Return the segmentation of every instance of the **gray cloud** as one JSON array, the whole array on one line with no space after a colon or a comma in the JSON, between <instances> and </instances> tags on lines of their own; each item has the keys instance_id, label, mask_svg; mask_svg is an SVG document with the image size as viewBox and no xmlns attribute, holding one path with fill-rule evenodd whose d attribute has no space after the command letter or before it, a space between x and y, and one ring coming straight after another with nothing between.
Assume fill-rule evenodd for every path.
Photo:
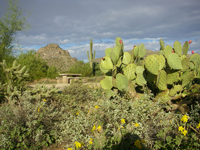
<instances>
[{"instance_id":1,"label":"gray cloud","mask_svg":"<svg viewBox=\"0 0 200 150\"><path fill-rule=\"evenodd\" d=\"M27 19L29 24L33 27L27 31L27 35L20 31L16 39L19 40L19 44L27 48L35 46L44 46L50 43L55 43L67 49L73 57L77 57L79 59L87 59L86 51L89 49L89 44L91 37L94 42L94 48L97 52L97 57L104 56L104 51L106 47L113 47L115 38L120 36L125 42L125 49L128 50L132 49L133 45L141 43L137 40L144 40L145 47L152 50L159 50L159 39L161 38L165 41L171 44L176 40L183 42L192 38L193 42L190 46L195 52L199 52L200 32L200 0L178 0L174 1L170 0L166 1L154 0L149 1L149 0L138 1L134 0L100 0L102 1L94 0L56 0L58 1L50 0L19 0L19 6L24 10L32 11L32 14ZM5 8L6 7L1 7L0 13L2 13ZM137 41L135 44L129 41ZM2 6L6 4L4 0ZM112 39L106 41L103 39Z\"/></svg>"}]
</instances>

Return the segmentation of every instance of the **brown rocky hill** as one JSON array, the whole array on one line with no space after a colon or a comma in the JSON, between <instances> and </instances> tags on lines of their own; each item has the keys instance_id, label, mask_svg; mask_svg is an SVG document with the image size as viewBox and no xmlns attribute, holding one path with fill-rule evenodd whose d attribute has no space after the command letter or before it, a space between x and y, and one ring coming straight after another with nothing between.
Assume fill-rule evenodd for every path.
<instances>
[{"instance_id":1,"label":"brown rocky hill","mask_svg":"<svg viewBox=\"0 0 200 150\"><path fill-rule=\"evenodd\" d=\"M48 45L39 49L36 53L36 56L40 55L42 59L44 59L46 61L48 66L54 66L62 72L66 72L77 60L77 58L72 58L67 50L63 50L63 49L59 47L60 46L56 44L52 44L52 43Z\"/></svg>"}]
</instances>

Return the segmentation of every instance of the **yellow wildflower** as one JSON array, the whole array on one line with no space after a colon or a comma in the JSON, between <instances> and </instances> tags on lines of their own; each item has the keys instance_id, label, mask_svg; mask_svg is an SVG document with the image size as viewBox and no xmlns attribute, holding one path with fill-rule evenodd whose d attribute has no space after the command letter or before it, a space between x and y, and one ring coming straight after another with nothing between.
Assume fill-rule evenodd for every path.
<instances>
[{"instance_id":1,"label":"yellow wildflower","mask_svg":"<svg viewBox=\"0 0 200 150\"><path fill-rule=\"evenodd\" d=\"M74 150L72 148L68 148L67 150Z\"/></svg>"},{"instance_id":2,"label":"yellow wildflower","mask_svg":"<svg viewBox=\"0 0 200 150\"><path fill-rule=\"evenodd\" d=\"M98 132L100 132L102 128L100 127L102 126L98 126L97 128Z\"/></svg>"},{"instance_id":3,"label":"yellow wildflower","mask_svg":"<svg viewBox=\"0 0 200 150\"><path fill-rule=\"evenodd\" d=\"M76 115L79 115L79 112L78 109Z\"/></svg>"},{"instance_id":4,"label":"yellow wildflower","mask_svg":"<svg viewBox=\"0 0 200 150\"><path fill-rule=\"evenodd\" d=\"M134 145L140 149L142 148L141 143L141 141L137 139L134 143Z\"/></svg>"},{"instance_id":5,"label":"yellow wildflower","mask_svg":"<svg viewBox=\"0 0 200 150\"><path fill-rule=\"evenodd\" d=\"M94 131L96 128L96 126L94 125L92 130Z\"/></svg>"},{"instance_id":6,"label":"yellow wildflower","mask_svg":"<svg viewBox=\"0 0 200 150\"><path fill-rule=\"evenodd\" d=\"M187 134L187 130L185 130L181 132L184 136Z\"/></svg>"},{"instance_id":7,"label":"yellow wildflower","mask_svg":"<svg viewBox=\"0 0 200 150\"><path fill-rule=\"evenodd\" d=\"M44 102L46 102L46 99L43 99Z\"/></svg>"},{"instance_id":8,"label":"yellow wildflower","mask_svg":"<svg viewBox=\"0 0 200 150\"><path fill-rule=\"evenodd\" d=\"M40 110L40 106L38 109L38 113Z\"/></svg>"},{"instance_id":9,"label":"yellow wildflower","mask_svg":"<svg viewBox=\"0 0 200 150\"><path fill-rule=\"evenodd\" d=\"M186 122L187 122L187 121L189 117L190 116L184 115L181 119L181 121Z\"/></svg>"},{"instance_id":10,"label":"yellow wildflower","mask_svg":"<svg viewBox=\"0 0 200 150\"><path fill-rule=\"evenodd\" d=\"M200 121L199 123L196 127L197 129L200 128Z\"/></svg>"},{"instance_id":11,"label":"yellow wildflower","mask_svg":"<svg viewBox=\"0 0 200 150\"><path fill-rule=\"evenodd\" d=\"M179 132L180 130L182 132L184 129L181 125L179 128Z\"/></svg>"},{"instance_id":12,"label":"yellow wildflower","mask_svg":"<svg viewBox=\"0 0 200 150\"><path fill-rule=\"evenodd\" d=\"M133 124L137 127L139 127L139 124L137 123Z\"/></svg>"},{"instance_id":13,"label":"yellow wildflower","mask_svg":"<svg viewBox=\"0 0 200 150\"><path fill-rule=\"evenodd\" d=\"M125 123L125 119L122 119L121 122L122 124Z\"/></svg>"},{"instance_id":14,"label":"yellow wildflower","mask_svg":"<svg viewBox=\"0 0 200 150\"><path fill-rule=\"evenodd\" d=\"M100 107L96 105L95 108L98 109Z\"/></svg>"},{"instance_id":15,"label":"yellow wildflower","mask_svg":"<svg viewBox=\"0 0 200 150\"><path fill-rule=\"evenodd\" d=\"M81 147L80 148L82 147L82 143L78 143L80 142L75 141L75 143L74 143L77 148Z\"/></svg>"},{"instance_id":16,"label":"yellow wildflower","mask_svg":"<svg viewBox=\"0 0 200 150\"><path fill-rule=\"evenodd\" d=\"M90 138L89 144L93 144L93 140L94 139Z\"/></svg>"}]
</instances>

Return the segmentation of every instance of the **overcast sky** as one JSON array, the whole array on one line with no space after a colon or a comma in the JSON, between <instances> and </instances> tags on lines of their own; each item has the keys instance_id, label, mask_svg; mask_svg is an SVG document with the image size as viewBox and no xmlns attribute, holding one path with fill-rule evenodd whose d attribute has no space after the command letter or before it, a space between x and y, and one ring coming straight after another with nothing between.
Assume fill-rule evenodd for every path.
<instances>
[{"instance_id":1,"label":"overcast sky","mask_svg":"<svg viewBox=\"0 0 200 150\"><path fill-rule=\"evenodd\" d=\"M27 18L27 21L32 27L25 32L19 32L16 37L20 46L26 51L33 49L37 50L40 48L52 43L58 44L63 50L68 50L71 56L81 60L87 61L87 50L89 50L90 39L93 39L93 49L96 50L96 58L105 56L105 49L109 47L114 47L116 37L121 37L125 46L125 51L133 49L133 45L137 45L144 43L146 49L155 51L160 50L159 39L163 39L165 45L169 45L173 46L174 41L179 41L182 45L186 41L193 40L192 44L190 44L189 53L193 50L199 54L200 50L200 0L19 0L18 5L22 10L26 10L33 13ZM0 16L1 18L6 9L7 3L8 0L0 0ZM28 15L24 12L24 16Z\"/></svg>"}]
</instances>

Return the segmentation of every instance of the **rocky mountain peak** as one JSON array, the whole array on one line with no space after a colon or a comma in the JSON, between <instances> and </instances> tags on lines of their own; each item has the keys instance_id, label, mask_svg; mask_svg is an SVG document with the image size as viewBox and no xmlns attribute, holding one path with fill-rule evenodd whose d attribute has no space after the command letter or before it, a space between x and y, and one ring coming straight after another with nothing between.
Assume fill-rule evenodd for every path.
<instances>
[{"instance_id":1,"label":"rocky mountain peak","mask_svg":"<svg viewBox=\"0 0 200 150\"><path fill-rule=\"evenodd\" d=\"M48 46L42 47L36 52L36 56L39 55L40 55L42 59L44 59L47 63L48 66L54 66L58 69L63 72L67 71L77 60L77 58L72 58L67 50L62 50L64 49L60 48L58 44L57 44L50 43L50 44L46 45Z\"/></svg>"}]
</instances>

